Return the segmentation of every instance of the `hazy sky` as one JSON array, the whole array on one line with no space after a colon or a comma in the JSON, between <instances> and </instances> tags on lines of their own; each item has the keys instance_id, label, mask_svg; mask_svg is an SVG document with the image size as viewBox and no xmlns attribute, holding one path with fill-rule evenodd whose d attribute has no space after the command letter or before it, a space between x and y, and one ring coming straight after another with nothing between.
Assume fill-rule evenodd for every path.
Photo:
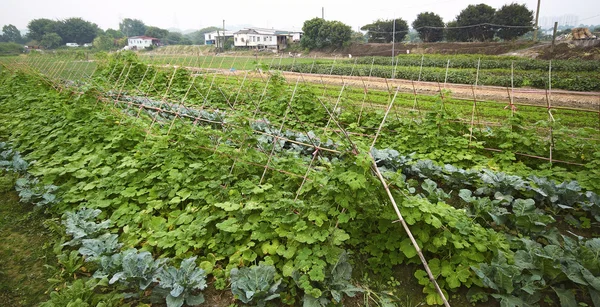
<instances>
[{"instance_id":1,"label":"hazy sky","mask_svg":"<svg viewBox=\"0 0 600 307\"><path fill-rule=\"evenodd\" d=\"M0 25L13 24L20 29L26 29L27 23L32 19L40 18L61 19L72 17L81 17L97 24L103 29L118 28L119 21L123 18L134 18L143 20L146 24L163 28L196 29L209 26L222 26L222 19L226 20L226 27L245 25L285 29L300 29L305 20L321 16L321 8L325 7L325 18L329 20L339 20L351 26L355 31L359 27L379 18L386 19L401 17L411 24L419 12L432 11L442 16L445 22L452 20L463 9L470 4L477 4L483 2L475 0L431 0L409 1L377 0L363 1L341 0L298 0L294 1L258 0L251 1L235 0L224 1L144 0L93 0L0 0ZM577 15L581 23L590 24L600 24L600 0L542 0L539 19L568 14ZM489 0L484 3L496 8L512 1L500 0ZM535 10L538 0L521 0L514 2L526 4L530 10Z\"/></svg>"}]
</instances>

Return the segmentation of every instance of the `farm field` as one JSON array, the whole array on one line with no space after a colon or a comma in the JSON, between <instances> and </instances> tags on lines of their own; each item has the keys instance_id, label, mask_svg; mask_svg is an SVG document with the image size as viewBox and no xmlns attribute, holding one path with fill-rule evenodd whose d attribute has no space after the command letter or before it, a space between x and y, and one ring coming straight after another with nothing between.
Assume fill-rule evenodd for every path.
<instances>
[{"instance_id":1,"label":"farm field","mask_svg":"<svg viewBox=\"0 0 600 307\"><path fill-rule=\"evenodd\" d=\"M448 90L424 94L306 81L301 74L285 76L258 58L138 56L127 52L91 60L16 58L0 61L0 168L20 178L15 184L21 199L62 220L64 233L62 254L85 263L85 268L62 278L46 305L59 306L78 289L89 300L111 306L211 302L211 293L231 293L216 305L242 304L379 306L454 305L548 306L558 302L565 306L600 306L600 126L599 112L593 110L458 99ZM314 65L312 59L281 59L282 65ZM172 283L163 282L168 271ZM200 70L187 67L218 68Z\"/></svg>"},{"instance_id":2,"label":"farm field","mask_svg":"<svg viewBox=\"0 0 600 307\"><path fill-rule=\"evenodd\" d=\"M279 56L266 53L259 53L254 56L241 55L237 56L226 55L208 56L157 54L142 54L140 59L146 63L176 65L191 67L248 70L260 68L264 70L275 69L283 71L349 76L365 76L436 82L512 87L531 87L541 89L549 88L549 78L552 82L552 88L579 91L600 91L600 78L597 73L600 66L597 61L573 60L561 60L547 61L504 56L458 55L399 55L394 59L383 57L337 58L331 59Z\"/></svg>"}]
</instances>

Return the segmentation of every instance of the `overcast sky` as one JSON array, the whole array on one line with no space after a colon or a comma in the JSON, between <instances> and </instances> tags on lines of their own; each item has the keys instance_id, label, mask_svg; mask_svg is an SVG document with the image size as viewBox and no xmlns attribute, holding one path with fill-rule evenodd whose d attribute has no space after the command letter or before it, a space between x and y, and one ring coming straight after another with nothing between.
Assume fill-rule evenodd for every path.
<instances>
[{"instance_id":1,"label":"overcast sky","mask_svg":"<svg viewBox=\"0 0 600 307\"><path fill-rule=\"evenodd\" d=\"M325 7L325 18L329 20L340 20L355 29L379 18L388 19L395 17L403 18L410 24L420 12L431 11L440 15L446 22L451 20L469 4L477 4L483 2L475 0L422 0L418 1L378 0L363 1L341 0L256 0L252 1L236 0L223 1L157 0L35 0L0 0L0 25L13 24L20 29L26 29L28 21L39 18L62 19L72 17L80 17L97 24L103 29L118 28L119 21L123 18L134 18L143 20L146 24L164 28L197 29L209 26L222 26L222 19L226 21L226 28L244 25L284 29L300 29L305 20L321 16L321 8ZM540 12L540 20L550 24L551 17L569 14L578 16L581 23L588 24L600 24L600 0L542 0ZM511 1L501 0L489 0L484 2L496 9ZM521 0L514 2L526 4L530 10L535 10L538 0Z\"/></svg>"}]
</instances>

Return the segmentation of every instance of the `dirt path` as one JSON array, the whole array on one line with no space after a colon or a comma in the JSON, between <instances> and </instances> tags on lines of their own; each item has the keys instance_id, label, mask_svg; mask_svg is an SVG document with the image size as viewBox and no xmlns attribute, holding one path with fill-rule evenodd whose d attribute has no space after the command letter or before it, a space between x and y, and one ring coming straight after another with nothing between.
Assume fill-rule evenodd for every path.
<instances>
[{"instance_id":1,"label":"dirt path","mask_svg":"<svg viewBox=\"0 0 600 307\"><path fill-rule=\"evenodd\" d=\"M295 79L299 76L308 82L333 84L357 87L382 90L395 90L397 87L402 92L430 95L434 95L440 92L440 89L446 89L451 91L451 97L473 101L474 95L478 101L485 100L490 100L509 103L511 95L514 104L532 104L536 105L547 106L548 100L552 106L577 108L593 110L597 111L600 106L600 92L581 92L558 90L547 91L538 89L516 88L512 90L510 88L491 86L479 86L475 87L471 85L428 82L415 82L407 80L361 77L337 76L293 73L289 72L281 72L287 78Z\"/></svg>"}]
</instances>

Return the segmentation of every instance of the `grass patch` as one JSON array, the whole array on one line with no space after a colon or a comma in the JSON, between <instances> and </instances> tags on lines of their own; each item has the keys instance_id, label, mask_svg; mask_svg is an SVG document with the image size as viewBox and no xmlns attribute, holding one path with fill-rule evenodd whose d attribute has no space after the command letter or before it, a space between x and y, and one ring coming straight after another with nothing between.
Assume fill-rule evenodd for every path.
<instances>
[{"instance_id":1,"label":"grass patch","mask_svg":"<svg viewBox=\"0 0 600 307\"><path fill-rule=\"evenodd\" d=\"M0 173L0 237L3 237L0 241L0 306L35 306L48 299L48 284L47 279L51 276L49 271L43 265L57 262L51 248L46 248L53 239L51 232L43 226L46 218L40 210L34 210L34 205L19 203L18 194L13 190L15 177L5 173Z\"/></svg>"}]
</instances>

